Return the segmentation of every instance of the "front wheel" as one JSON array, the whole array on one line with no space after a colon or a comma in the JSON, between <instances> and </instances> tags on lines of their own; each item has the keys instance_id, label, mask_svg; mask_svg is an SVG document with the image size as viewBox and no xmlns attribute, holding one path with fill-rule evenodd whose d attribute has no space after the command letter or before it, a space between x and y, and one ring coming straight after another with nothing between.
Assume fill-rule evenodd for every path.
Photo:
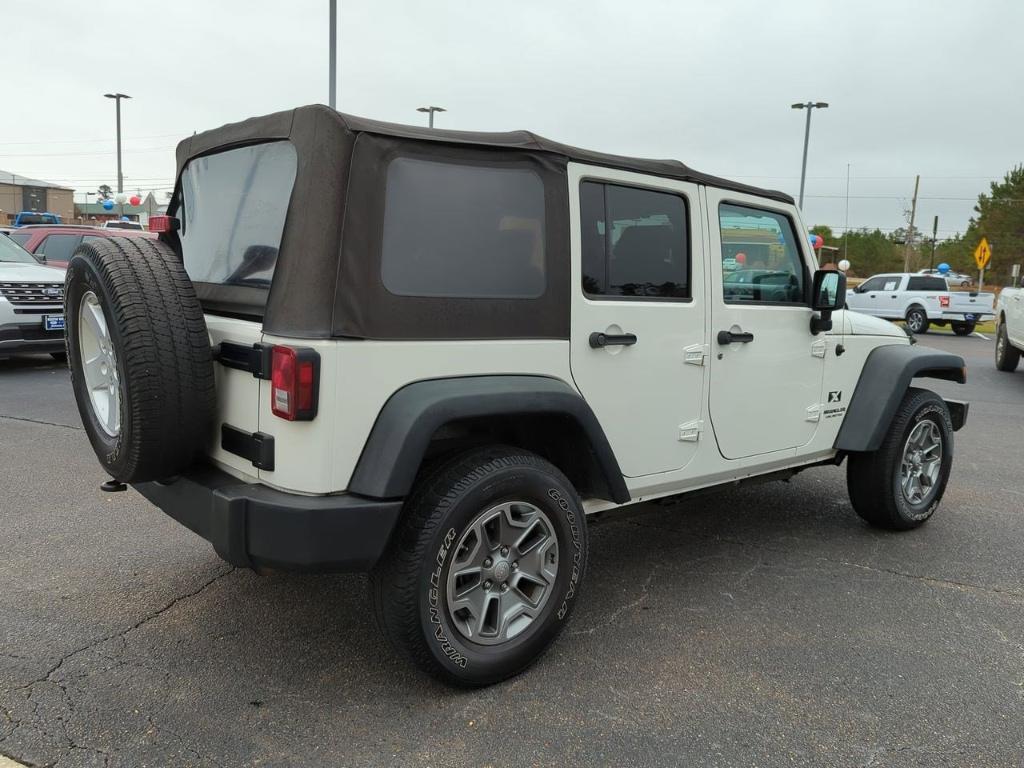
<instances>
[{"instance_id":1,"label":"front wheel","mask_svg":"<svg viewBox=\"0 0 1024 768\"><path fill-rule=\"evenodd\" d=\"M582 505L573 487L559 470L537 455L514 448L495 446L466 452L423 474L405 506L403 520L386 555L370 577L377 621L390 642L422 669L449 683L466 686L488 685L517 674L534 662L560 633L577 601L587 562L587 535Z\"/></svg>"},{"instance_id":2,"label":"front wheel","mask_svg":"<svg viewBox=\"0 0 1024 768\"><path fill-rule=\"evenodd\" d=\"M906 326L915 334L922 334L927 332L930 324L926 312L921 307L913 307L906 313Z\"/></svg>"},{"instance_id":3,"label":"front wheel","mask_svg":"<svg viewBox=\"0 0 1024 768\"><path fill-rule=\"evenodd\" d=\"M1019 350L1012 346L1008 338L1005 321L998 326L995 351L995 363L998 370L1006 372L1014 372L1018 366L1020 360L1021 354Z\"/></svg>"},{"instance_id":4,"label":"front wheel","mask_svg":"<svg viewBox=\"0 0 1024 768\"><path fill-rule=\"evenodd\" d=\"M893 530L908 530L919 526L931 517L941 500L949 477L953 454L953 428L947 407L943 400L931 391L909 388L894 416L888 434L876 451L850 454L847 469L848 490L852 505L859 516L873 526Z\"/></svg>"},{"instance_id":5,"label":"front wheel","mask_svg":"<svg viewBox=\"0 0 1024 768\"><path fill-rule=\"evenodd\" d=\"M977 324L973 322L953 322L951 325L954 333L959 336L968 336L974 333Z\"/></svg>"}]
</instances>

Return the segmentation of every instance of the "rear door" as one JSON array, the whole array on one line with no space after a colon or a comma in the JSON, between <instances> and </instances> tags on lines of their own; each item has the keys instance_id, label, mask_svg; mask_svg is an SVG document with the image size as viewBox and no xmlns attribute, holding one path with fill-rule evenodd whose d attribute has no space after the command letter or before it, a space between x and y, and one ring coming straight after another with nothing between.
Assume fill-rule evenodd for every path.
<instances>
[{"instance_id":1,"label":"rear door","mask_svg":"<svg viewBox=\"0 0 1024 768\"><path fill-rule=\"evenodd\" d=\"M572 271L571 370L574 381L600 421L625 476L637 477L684 468L697 453L704 428L704 388L707 353L705 282L701 203L697 185L626 172L569 164Z\"/></svg>"},{"instance_id":2,"label":"rear door","mask_svg":"<svg viewBox=\"0 0 1024 768\"><path fill-rule=\"evenodd\" d=\"M282 141L245 146L193 159L181 173L181 197L172 208L180 223L179 233L185 267L203 303L212 345L231 345L248 350L263 339L262 321L253 315L252 302L266 299L274 273L296 169L296 152L289 142ZM260 430L261 381L251 371L215 364L217 395L217 418L210 436L209 455L221 465L255 477L259 473L250 460L223 448L222 437L225 430L245 441ZM238 311L232 311L233 302L238 302Z\"/></svg>"},{"instance_id":3,"label":"rear door","mask_svg":"<svg viewBox=\"0 0 1024 768\"><path fill-rule=\"evenodd\" d=\"M707 187L707 200L712 293L711 303L710 416L720 452L727 460L772 453L791 452L811 440L818 426L820 396L826 347L824 337L810 334L811 309L808 302L812 259L804 230L798 224L795 207L756 197ZM732 264L737 261L746 265L743 282L732 281Z\"/></svg>"}]
</instances>

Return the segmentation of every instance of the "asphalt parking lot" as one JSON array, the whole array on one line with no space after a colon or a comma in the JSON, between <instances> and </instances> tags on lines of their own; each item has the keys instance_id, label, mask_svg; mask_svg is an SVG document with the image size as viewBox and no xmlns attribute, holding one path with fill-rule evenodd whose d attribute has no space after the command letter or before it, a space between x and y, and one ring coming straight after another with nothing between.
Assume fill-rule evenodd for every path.
<instances>
[{"instance_id":1,"label":"asphalt parking lot","mask_svg":"<svg viewBox=\"0 0 1024 768\"><path fill-rule=\"evenodd\" d=\"M786 483L742 487L665 506L649 505L592 526L590 573L573 623L539 664L517 679L479 692L454 691L423 677L395 659L372 625L361 576L258 575L224 566L204 541L165 517L134 492L104 495L97 488L104 478L79 425L65 369L42 356L0 362L0 629L0 753L34 766L455 766L566 765L661 766L1022 766L1024 719L1024 368L1011 376L994 370L991 341L932 333L922 343L963 354L972 368L966 387L933 381L935 390L972 401L968 426L957 435L957 458L944 503L930 524L907 534L878 533L861 523L847 503L844 469L815 468Z\"/></svg>"}]
</instances>

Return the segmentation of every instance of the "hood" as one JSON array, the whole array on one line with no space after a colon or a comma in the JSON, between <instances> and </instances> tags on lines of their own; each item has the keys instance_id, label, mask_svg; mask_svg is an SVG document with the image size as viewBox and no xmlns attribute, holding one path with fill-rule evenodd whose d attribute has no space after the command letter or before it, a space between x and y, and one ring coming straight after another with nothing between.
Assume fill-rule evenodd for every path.
<instances>
[{"instance_id":1,"label":"hood","mask_svg":"<svg viewBox=\"0 0 1024 768\"><path fill-rule=\"evenodd\" d=\"M889 321L849 310L841 310L833 313L833 326L832 335L863 335L893 337L909 339L903 329Z\"/></svg>"},{"instance_id":2,"label":"hood","mask_svg":"<svg viewBox=\"0 0 1024 768\"><path fill-rule=\"evenodd\" d=\"M50 267L37 264L14 262L6 262L0 261L0 282L44 282L63 283L65 278L65 270L61 268Z\"/></svg>"}]
</instances>

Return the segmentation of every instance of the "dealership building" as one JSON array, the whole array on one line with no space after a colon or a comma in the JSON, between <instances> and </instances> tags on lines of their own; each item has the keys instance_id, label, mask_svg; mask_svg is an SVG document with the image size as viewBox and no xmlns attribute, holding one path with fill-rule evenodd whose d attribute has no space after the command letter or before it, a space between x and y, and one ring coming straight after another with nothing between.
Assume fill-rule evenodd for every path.
<instances>
[{"instance_id":1,"label":"dealership building","mask_svg":"<svg viewBox=\"0 0 1024 768\"><path fill-rule=\"evenodd\" d=\"M68 223L74 221L75 209L73 198L73 189L42 180L29 178L0 169L0 226L12 226L18 213L25 211L54 213L60 216L62 221Z\"/></svg>"}]
</instances>

